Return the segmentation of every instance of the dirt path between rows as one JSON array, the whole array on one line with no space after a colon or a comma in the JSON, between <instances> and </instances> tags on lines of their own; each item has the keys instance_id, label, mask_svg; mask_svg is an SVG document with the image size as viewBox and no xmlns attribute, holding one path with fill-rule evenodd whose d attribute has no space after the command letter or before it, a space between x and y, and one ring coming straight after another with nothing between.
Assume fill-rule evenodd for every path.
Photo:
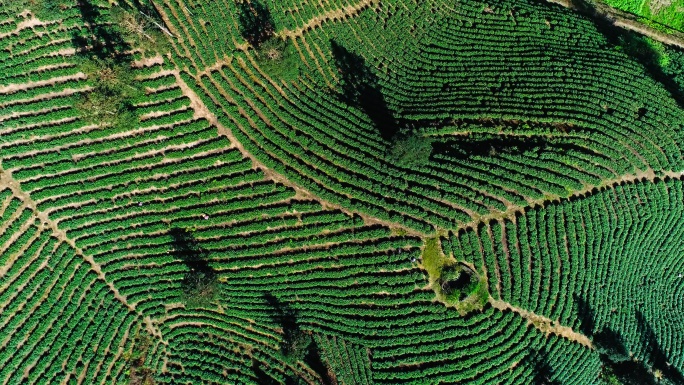
<instances>
[{"instance_id":1,"label":"dirt path between rows","mask_svg":"<svg viewBox=\"0 0 684 385\"><path fill-rule=\"evenodd\" d=\"M325 22L331 20L342 20L355 15L373 5L379 3L379 0L363 0L356 4L349 5L339 9L330 10L307 21L303 26L293 30L284 29L275 34L280 37L288 37L294 39L302 36L307 31L321 26Z\"/></svg>"},{"instance_id":2,"label":"dirt path between rows","mask_svg":"<svg viewBox=\"0 0 684 385\"><path fill-rule=\"evenodd\" d=\"M83 254L81 250L75 245L74 241L67 237L66 233L62 230L58 228L56 223L49 218L46 214L38 210L36 204L30 196L30 195L21 190L18 182L13 179L6 171L0 168L0 188L5 187L9 188L14 196L22 200L27 207L33 211L34 216L38 218L43 225L51 229L56 237L62 242L69 244L79 256L89 263L91 267L102 281L108 286L113 293L116 299L126 306L131 311L135 311L135 306L128 303L125 297L121 295L111 282L107 281L104 273L100 265L95 262L92 257Z\"/></svg>"},{"instance_id":3,"label":"dirt path between rows","mask_svg":"<svg viewBox=\"0 0 684 385\"><path fill-rule=\"evenodd\" d=\"M33 215L40 220L42 226L49 228L53 232L54 236L62 242L68 244L74 251L76 255L80 257L89 264L91 269L96 273L99 278L110 290L116 299L120 302L130 311L135 312L141 316L143 315L136 309L135 305L131 304L127 301L126 297L121 294L112 282L108 281L102 268L92 257L87 255L75 244L74 240L69 238L64 230L59 228L56 222L52 221L45 212L39 211L35 201L31 198L29 194L21 190L19 183L12 178L11 174L0 168L0 189L5 188L9 188L14 196L20 199L28 209L33 211ZM149 317L144 318L147 329L163 343L168 344L162 337L161 331L155 327Z\"/></svg>"},{"instance_id":4,"label":"dirt path between rows","mask_svg":"<svg viewBox=\"0 0 684 385\"><path fill-rule=\"evenodd\" d=\"M325 208L340 210L350 215L355 214L359 216L368 224L378 224L394 228L398 228L404 231L408 235L422 237L428 236L398 223L380 219L357 211L352 211L338 204L323 199L315 195L309 191L294 183L277 172L269 168L257 159L254 155L247 151L238 139L232 134L231 130L219 122L217 117L209 110L200 98L184 81L180 75L179 70L170 71L176 78L178 84L184 95L190 99L192 108L194 109L196 117L204 118L217 128L219 134L228 138L232 146L242 153L245 157L250 159L255 166L263 170L265 176L269 179L294 189L300 198L314 200L320 202Z\"/></svg>"},{"instance_id":5,"label":"dirt path between rows","mask_svg":"<svg viewBox=\"0 0 684 385\"><path fill-rule=\"evenodd\" d=\"M481 223L485 223L491 220L496 220L508 218L512 220L517 213L524 213L526 209L538 206L543 206L547 203L555 201L559 201L566 198L556 195L552 195L542 198L533 200L529 200L527 205L523 206L510 206L507 210L494 212L493 213L481 216L459 226L452 231L456 232L468 228L475 228ZM590 193L596 188L613 187L623 182L630 183L634 183L640 180L647 180L653 183L658 176L653 168L633 174L622 175L613 179L609 179L603 180L599 186L587 185L582 189L573 191L570 197L579 197ZM682 178L684 171L663 171L661 177Z\"/></svg>"},{"instance_id":6,"label":"dirt path between rows","mask_svg":"<svg viewBox=\"0 0 684 385\"><path fill-rule=\"evenodd\" d=\"M592 18L599 18L604 20L619 28L629 30L643 35L665 44L684 48L684 33L676 32L669 34L661 32L640 22L637 16L617 9L609 6L599 1L589 3L590 7L584 7L572 0L545 0L551 3L558 4L565 7Z\"/></svg>"},{"instance_id":7,"label":"dirt path between rows","mask_svg":"<svg viewBox=\"0 0 684 385\"><path fill-rule=\"evenodd\" d=\"M547 317L541 316L527 310L516 307L506 302L493 299L495 298L489 297L489 302L495 309L502 311L512 311L525 319L536 328L546 335L553 334L558 336L580 344L588 348L592 349L593 345L590 339L583 334L576 332L570 327L561 325Z\"/></svg>"},{"instance_id":8,"label":"dirt path between rows","mask_svg":"<svg viewBox=\"0 0 684 385\"><path fill-rule=\"evenodd\" d=\"M527 310L516 307L504 301L496 300L490 296L489 303L495 308L501 311L510 310L527 320L539 330L546 334L554 334L580 344L589 348L593 348L591 340L586 336L580 333L573 331L570 327L561 325L554 321L544 316L539 315ZM623 175L617 178L609 180L604 180L600 187L613 187L623 182L632 183L643 180L654 182L656 178L662 178L667 177L681 179L684 175L684 171L667 171L658 176L654 170L651 169L630 175ZM531 204L525 207L512 208L503 212L489 216L484 216L477 220L463 226L462 228L476 226L481 222L486 222L492 219L511 216L518 212L522 212L527 208L546 203L560 198L553 199L542 199L531 202ZM582 196L591 192L595 188L588 185L586 189L575 191L571 196ZM506 253L508 253L507 246L506 247Z\"/></svg>"},{"instance_id":9,"label":"dirt path between rows","mask_svg":"<svg viewBox=\"0 0 684 385\"><path fill-rule=\"evenodd\" d=\"M55 77L46 80L28 81L17 83L12 83L8 85L4 86L0 86L0 94L10 94L15 93L19 91L24 91L39 87L46 86L51 86L72 81L84 80L88 77L82 72L77 73L72 75Z\"/></svg>"}]
</instances>

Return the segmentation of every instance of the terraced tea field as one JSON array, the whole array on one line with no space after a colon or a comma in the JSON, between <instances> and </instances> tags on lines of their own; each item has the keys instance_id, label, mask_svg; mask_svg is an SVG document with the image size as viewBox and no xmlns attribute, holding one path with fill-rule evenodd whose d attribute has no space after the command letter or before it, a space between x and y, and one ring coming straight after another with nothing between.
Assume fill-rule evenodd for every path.
<instances>
[{"instance_id":1,"label":"terraced tea field","mask_svg":"<svg viewBox=\"0 0 684 385\"><path fill-rule=\"evenodd\" d=\"M562 6L535 0L453 1L376 0L296 1L290 0L0 0L0 384L684 384L684 51L603 24Z\"/></svg>"}]
</instances>

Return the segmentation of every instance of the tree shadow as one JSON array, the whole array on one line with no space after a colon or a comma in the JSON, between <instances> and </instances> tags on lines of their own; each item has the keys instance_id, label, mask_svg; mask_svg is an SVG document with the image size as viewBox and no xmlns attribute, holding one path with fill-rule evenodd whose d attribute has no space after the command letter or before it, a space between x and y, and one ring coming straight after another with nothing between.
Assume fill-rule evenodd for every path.
<instances>
[{"instance_id":1,"label":"tree shadow","mask_svg":"<svg viewBox=\"0 0 684 385\"><path fill-rule=\"evenodd\" d=\"M545 148L549 145L548 140L542 137L527 137L511 136L503 134L495 136L472 134L467 136L456 136L438 141L433 141L434 152L445 154L458 159L465 159L475 156L490 156L501 153L510 154L528 154L535 153Z\"/></svg>"},{"instance_id":2,"label":"tree shadow","mask_svg":"<svg viewBox=\"0 0 684 385\"><path fill-rule=\"evenodd\" d=\"M639 63L645 68L648 75L655 81L663 85L680 107L684 109L684 91L676 81L675 77L665 73L658 61L662 54L652 47L644 37L636 33L621 28L614 25L614 21L609 19L593 4L588 0L571 0L574 8L581 13L589 17L602 35L606 38L611 46L617 47ZM648 111L644 108L641 108L635 112L637 118L643 117Z\"/></svg>"},{"instance_id":3,"label":"tree shadow","mask_svg":"<svg viewBox=\"0 0 684 385\"><path fill-rule=\"evenodd\" d=\"M278 385L278 381L266 373L261 367L261 363L254 358L252 361L252 369L254 374L256 378L256 383L259 385Z\"/></svg>"},{"instance_id":4,"label":"tree shadow","mask_svg":"<svg viewBox=\"0 0 684 385\"><path fill-rule=\"evenodd\" d=\"M238 9L238 17L239 29L242 36L249 44L256 48L269 39L274 36L275 30L275 24L270 10L266 4L259 0L241 0L236 2Z\"/></svg>"},{"instance_id":5,"label":"tree shadow","mask_svg":"<svg viewBox=\"0 0 684 385\"><path fill-rule=\"evenodd\" d=\"M283 335L283 340L280 346L280 351L286 361L293 362L300 361L306 364L319 375L325 385L331 385L335 383L332 379L328 367L321 358L319 348L315 340L312 336L301 329L298 323L298 315L296 311L273 295L269 293L264 293L263 296L270 309L272 319L282 329ZM295 377L290 378L291 383L297 383L298 379Z\"/></svg>"},{"instance_id":6,"label":"tree shadow","mask_svg":"<svg viewBox=\"0 0 684 385\"><path fill-rule=\"evenodd\" d=\"M661 372L663 378L674 384L680 385L684 385L684 377L680 371L669 363L667 356L657 340L656 333L640 311L636 311L637 330L641 338L641 342L646 352L646 361L649 362L653 369Z\"/></svg>"},{"instance_id":7,"label":"tree shadow","mask_svg":"<svg viewBox=\"0 0 684 385\"><path fill-rule=\"evenodd\" d=\"M553 377L554 371L548 362L547 353L537 349L532 349L530 353L522 359L522 365L532 367L532 379L531 384L536 385L560 385L560 382L550 379Z\"/></svg>"},{"instance_id":8,"label":"tree shadow","mask_svg":"<svg viewBox=\"0 0 684 385\"><path fill-rule=\"evenodd\" d=\"M330 385L337 384L337 381L333 378L334 376L332 370L329 370L329 366L322 360L320 353L320 348L317 343L315 339L312 338L311 342L308 348L308 350L304 358L304 362L313 370L319 375L322 380L322 385Z\"/></svg>"},{"instance_id":9,"label":"tree shadow","mask_svg":"<svg viewBox=\"0 0 684 385\"><path fill-rule=\"evenodd\" d=\"M599 332L595 332L596 324L596 314L586 300L574 294L573 297L577 305L578 315L580 322L580 331L592 340L594 348L599 355L602 365L602 377L615 380L624 385L657 385L657 381L654 371L659 369L664 378L675 384L684 384L681 373L675 368L667 364L667 358L655 339L655 334L640 312L637 312L638 334L641 338L641 343L646 346L647 356L645 361L637 361L630 354L626 346L622 335L608 327L603 327ZM647 363L653 363L650 367Z\"/></svg>"},{"instance_id":10,"label":"tree shadow","mask_svg":"<svg viewBox=\"0 0 684 385\"><path fill-rule=\"evenodd\" d=\"M380 86L379 79L371 70L363 57L350 51L333 40L331 40L332 53L335 64L341 77L342 94L340 96L343 102L357 107L363 111L370 119L382 138L389 141L399 133L399 124L388 107Z\"/></svg>"},{"instance_id":11,"label":"tree shadow","mask_svg":"<svg viewBox=\"0 0 684 385\"><path fill-rule=\"evenodd\" d=\"M218 277L216 271L208 264L209 253L204 249L200 245L191 233L184 229L176 228L172 228L169 233L172 239L174 255L186 265L187 271L181 284L181 288L184 295L186 304L193 305L207 305L214 299L218 293Z\"/></svg>"},{"instance_id":12,"label":"tree shadow","mask_svg":"<svg viewBox=\"0 0 684 385\"><path fill-rule=\"evenodd\" d=\"M576 304L577 308L577 313L580 324L579 328L581 333L589 337L592 336L595 328L595 314L593 310L589 304L585 299L581 297L576 294L573 294L573 298Z\"/></svg>"},{"instance_id":13,"label":"tree shadow","mask_svg":"<svg viewBox=\"0 0 684 385\"><path fill-rule=\"evenodd\" d=\"M127 63L132 60L130 53L131 47L125 40L117 25L111 23L107 23L97 6L93 5L89 0L78 0L77 6L85 26L85 33L77 31L72 33L72 43L78 55L89 58L93 56L101 60L113 60L115 64Z\"/></svg>"},{"instance_id":14,"label":"tree shadow","mask_svg":"<svg viewBox=\"0 0 684 385\"><path fill-rule=\"evenodd\" d=\"M276 297L269 293L264 293L263 296L266 302L270 306L271 317L276 324L282 329L283 337L280 348L281 353L286 357L291 357L297 360L303 359L305 350L310 342L310 336L304 334L300 328L297 321L297 312L288 305L282 302Z\"/></svg>"}]
</instances>

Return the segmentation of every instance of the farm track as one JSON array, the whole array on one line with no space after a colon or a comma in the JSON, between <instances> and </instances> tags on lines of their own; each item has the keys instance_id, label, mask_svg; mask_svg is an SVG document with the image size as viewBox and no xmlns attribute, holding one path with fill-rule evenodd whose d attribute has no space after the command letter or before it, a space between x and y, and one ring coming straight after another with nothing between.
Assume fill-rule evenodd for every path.
<instances>
[{"instance_id":1,"label":"farm track","mask_svg":"<svg viewBox=\"0 0 684 385\"><path fill-rule=\"evenodd\" d=\"M207 108L199 97L184 81L180 75L180 70L168 72L174 75L184 95L190 99L192 108L194 109L196 117L205 118L218 129L219 134L224 136L229 139L231 145L252 161L254 165L263 171L266 177L276 182L292 188L303 198L315 200L321 203L324 207L340 210L350 215L354 214L358 215L368 224L379 224L387 226L391 228L400 228L409 235L424 237L428 235L396 223L376 218L366 214L349 210L340 205L324 200L286 178L273 170L270 169L261 162L252 154L248 152L232 133L229 129L219 122L217 117Z\"/></svg>"},{"instance_id":2,"label":"farm track","mask_svg":"<svg viewBox=\"0 0 684 385\"><path fill-rule=\"evenodd\" d=\"M602 181L603 183L597 186L588 185L583 189L573 191L570 197L580 197L589 194L595 189L599 189L607 187L613 187L624 182L629 183L633 183L640 180L647 180L653 183L657 178L668 177L680 179L684 175L684 171L679 172L673 171L664 171L660 177L654 170L650 169L646 171L641 171L635 174L631 174L623 175L619 177ZM564 198L556 195L540 199L529 200L529 204L525 206L512 206L506 210L484 215L469 222L457 227L454 231L475 227L479 224L488 222L492 220L497 220L506 218L514 220L516 213L524 213L527 209L539 206L543 206L547 203L560 200Z\"/></svg>"},{"instance_id":3,"label":"farm track","mask_svg":"<svg viewBox=\"0 0 684 385\"><path fill-rule=\"evenodd\" d=\"M548 2L560 5L575 11L591 18L597 18L605 20L616 27L635 32L643 35L665 44L684 48L684 33L676 32L672 34L668 34L661 32L638 21L636 16L627 12L622 11L609 6L600 1L591 2L592 9L586 9L571 0L545 0Z\"/></svg>"},{"instance_id":4,"label":"farm track","mask_svg":"<svg viewBox=\"0 0 684 385\"><path fill-rule=\"evenodd\" d=\"M135 309L135 305L128 303L126 297L121 294L112 282L108 281L101 267L91 256L87 255L75 244L74 240L69 238L66 233L58 227L57 223L50 219L46 213L38 210L37 205L30 196L21 189L19 183L10 176L5 170L0 168L0 187L5 187L10 189L13 195L23 201L25 206L29 209L33 211L34 217L40 220L42 226L49 228L60 241L69 245L74 251L76 255L80 257L89 264L91 268L97 275L100 280L105 283L115 298L125 306L129 311L138 313L139 317L143 315ZM163 339L161 332L155 326L149 317L145 317L144 320L147 328L151 334L158 338L162 343L167 344Z\"/></svg>"},{"instance_id":5,"label":"farm track","mask_svg":"<svg viewBox=\"0 0 684 385\"><path fill-rule=\"evenodd\" d=\"M590 349L593 349L593 345L590 339L586 336L580 333L576 332L570 327L557 324L556 322L546 317L538 315L534 313L514 306L506 302L494 299L490 296L489 302L495 309L502 311L511 311L522 317L547 336L550 334L554 334L558 336L580 344Z\"/></svg>"},{"instance_id":6,"label":"farm track","mask_svg":"<svg viewBox=\"0 0 684 385\"><path fill-rule=\"evenodd\" d=\"M284 29L275 34L280 37L286 37L294 39L302 36L307 31L321 26L325 22L331 20L342 20L355 15L371 6L379 3L379 0L363 0L358 3L353 5L349 5L340 9L331 10L325 13L308 20L303 26L293 30Z\"/></svg>"},{"instance_id":7,"label":"farm track","mask_svg":"<svg viewBox=\"0 0 684 385\"><path fill-rule=\"evenodd\" d=\"M593 349L592 341L583 334L573 331L571 327L560 325L546 317L516 306L501 300L497 300L490 296L488 301L495 308L501 311L511 311L527 320L539 330L547 335L551 333L580 344L588 348ZM618 178L607 180L600 186L589 186L585 189L573 192L572 197L578 197L588 195L596 188L613 188L623 183L633 183L643 180L653 183L658 178L668 177L680 179L684 176L684 172L668 171L659 176L653 170L649 169L632 175L624 175ZM477 227L478 224L500 219L507 218L514 221L516 213L522 213L537 206L543 206L548 203L562 198L556 197L551 199L543 199L532 201L530 205L525 207L514 207L504 212L480 217L480 219L465 225L457 230ZM501 278L498 262L495 262L497 280L496 285L499 297L501 294ZM507 243L502 242L505 254L510 255ZM488 225L487 231L491 238L491 229ZM567 242L564 242L566 249L566 255L570 255L567 249ZM484 255L482 248L480 243L480 254ZM486 269L483 276L488 276ZM476 270L474 266L469 265L472 269ZM482 260L483 268L486 264Z\"/></svg>"}]
</instances>

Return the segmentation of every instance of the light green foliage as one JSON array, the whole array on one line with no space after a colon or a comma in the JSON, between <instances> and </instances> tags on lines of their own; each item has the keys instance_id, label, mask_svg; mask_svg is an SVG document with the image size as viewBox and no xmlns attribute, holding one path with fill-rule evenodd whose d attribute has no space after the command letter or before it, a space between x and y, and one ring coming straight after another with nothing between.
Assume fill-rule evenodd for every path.
<instances>
[{"instance_id":1,"label":"light green foliage","mask_svg":"<svg viewBox=\"0 0 684 385\"><path fill-rule=\"evenodd\" d=\"M659 25L667 27L683 32L684 30L684 0L600 0L613 7L642 17L653 22L652 26L657 29L660 29ZM663 32L667 32L666 28Z\"/></svg>"},{"instance_id":2,"label":"light green foliage","mask_svg":"<svg viewBox=\"0 0 684 385\"><path fill-rule=\"evenodd\" d=\"M290 40L283 40L279 38L273 37L260 44L256 52L256 57L261 69L273 79L277 81L285 80L290 81L296 80L300 75L300 70L301 60L298 53L294 47Z\"/></svg>"}]
</instances>

